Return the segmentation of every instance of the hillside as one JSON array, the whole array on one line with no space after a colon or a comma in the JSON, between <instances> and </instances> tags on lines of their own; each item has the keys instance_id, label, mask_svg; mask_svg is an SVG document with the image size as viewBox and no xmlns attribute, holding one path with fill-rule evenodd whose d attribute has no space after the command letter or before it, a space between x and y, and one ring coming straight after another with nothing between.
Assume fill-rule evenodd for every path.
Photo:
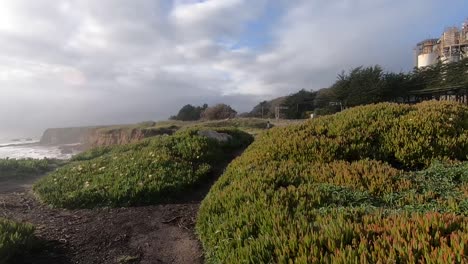
<instances>
[{"instance_id":1,"label":"hillside","mask_svg":"<svg viewBox=\"0 0 468 264\"><path fill-rule=\"evenodd\" d=\"M233 161L202 202L197 223L197 230L203 245L208 263L463 263L467 263L466 246L461 241L468 241L468 106L456 103L431 101L412 106L387 103L353 108L334 115L314 119L301 124L275 128L260 135L241 157Z\"/></svg>"},{"instance_id":2,"label":"hillside","mask_svg":"<svg viewBox=\"0 0 468 264\"><path fill-rule=\"evenodd\" d=\"M222 164L231 158L235 152L241 150L250 144L253 139L249 134L238 130L221 128L216 130L191 129L180 131L171 136L156 136L134 144L118 145L93 149L74 157L71 163L46 176L35 184L34 191L42 201L56 207L73 208L89 208L103 206L127 206L147 204L156 204L180 199L186 193L196 188L200 184L207 180L218 164Z\"/></svg>"},{"instance_id":3,"label":"hillside","mask_svg":"<svg viewBox=\"0 0 468 264\"><path fill-rule=\"evenodd\" d=\"M47 145L59 145L81 143L86 150L94 147L99 147L128 144L140 141L146 138L162 135L171 135L177 131L192 128L208 128L212 127L215 128L226 127L237 128L255 134L259 132L267 127L267 120L251 118L235 118L226 120L210 121L162 121L156 122L150 121L134 124L107 126L86 127L66 128L52 128L46 130L40 140L40 144Z\"/></svg>"},{"instance_id":4,"label":"hillside","mask_svg":"<svg viewBox=\"0 0 468 264\"><path fill-rule=\"evenodd\" d=\"M132 125L116 126L97 129L103 135L129 135L138 142L129 143L109 137L109 141L101 141L102 146L85 151L35 184L33 197L26 193L0 195L5 204L5 215L12 219L26 219L38 227L39 237L54 240L66 237L67 241L52 249L56 262L43 261L39 263L60 263L69 258L73 261L119 263L123 260L153 263L163 258L164 262L189 263L258 263L376 263L388 261L398 263L464 263L468 261L464 241L468 240L468 105L444 101L430 101L414 105L384 103L351 108L336 114L298 122L283 122L266 131L266 120L251 118L204 122L148 122ZM136 137L135 131L156 131L169 128L168 134ZM194 234L194 226L204 250L202 250ZM73 253L60 253L60 246ZM7 162L8 167L17 167L16 163Z\"/></svg>"}]
</instances>

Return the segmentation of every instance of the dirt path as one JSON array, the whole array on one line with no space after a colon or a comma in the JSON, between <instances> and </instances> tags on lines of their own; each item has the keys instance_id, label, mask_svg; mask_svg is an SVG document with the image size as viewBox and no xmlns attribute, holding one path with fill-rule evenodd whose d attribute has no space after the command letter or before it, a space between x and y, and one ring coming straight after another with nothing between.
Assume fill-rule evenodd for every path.
<instances>
[{"instance_id":1,"label":"dirt path","mask_svg":"<svg viewBox=\"0 0 468 264\"><path fill-rule=\"evenodd\" d=\"M37 229L37 236L46 243L47 247L40 252L36 252L31 256L25 256L20 260L15 260L15 263L202 263L203 259L201 247L194 234L194 222L199 203L175 204L128 208L84 210L66 210L52 209L37 202L30 193L6 193L0 194L0 217L33 223Z\"/></svg>"},{"instance_id":2,"label":"dirt path","mask_svg":"<svg viewBox=\"0 0 468 264\"><path fill-rule=\"evenodd\" d=\"M38 179L42 177L44 175L36 175L38 176L33 177L35 176L24 177L16 179L0 179L0 194L18 192L23 192L31 188L34 182Z\"/></svg>"},{"instance_id":3,"label":"dirt path","mask_svg":"<svg viewBox=\"0 0 468 264\"><path fill-rule=\"evenodd\" d=\"M194 230L195 220L199 205L212 183L198 186L197 190L183 198L181 203L151 206L124 208L110 208L87 210L72 210L54 209L39 203L31 192L31 186L40 176L20 179L0 181L0 217L35 224L37 237L41 240L45 246L39 250L14 261L15 264L28 263L46 264L65 263L140 263L144 264L157 263L172 263L177 264L188 263L203 263L203 256L200 244L195 235Z\"/></svg>"},{"instance_id":4,"label":"dirt path","mask_svg":"<svg viewBox=\"0 0 468 264\"><path fill-rule=\"evenodd\" d=\"M229 161L217 166L209 179L202 184L193 187L193 191L186 194L179 199L179 203L125 208L109 208L74 210L54 209L39 203L31 192L31 184L41 176L24 180L8 181L0 182L0 217L32 223L36 228L36 235L46 245L42 249L15 260L14 264L63 264L72 263L95 264L129 263L156 264L160 263L169 264L194 264L203 263L203 252L194 230L196 217L200 203L206 195L212 185L223 172ZM231 159L240 155L243 151L237 151Z\"/></svg>"}]
</instances>

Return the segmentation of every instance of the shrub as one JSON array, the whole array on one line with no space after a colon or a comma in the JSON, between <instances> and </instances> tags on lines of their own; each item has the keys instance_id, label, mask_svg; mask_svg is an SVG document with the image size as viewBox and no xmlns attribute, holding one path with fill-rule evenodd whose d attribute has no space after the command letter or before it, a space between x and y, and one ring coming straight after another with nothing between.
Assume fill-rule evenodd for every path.
<instances>
[{"instance_id":1,"label":"shrub","mask_svg":"<svg viewBox=\"0 0 468 264\"><path fill-rule=\"evenodd\" d=\"M413 106L386 103L354 108L335 115L318 118L299 125L272 129L261 134L242 156L231 163L225 172L212 188L200 207L197 223L197 231L202 242L208 263L404 263L408 262L467 263L467 246L461 242L468 240L468 165L466 152L467 116L468 107L453 103L429 102ZM401 121L403 126L411 115L423 120L431 120L431 124L410 125L412 130L421 142L434 139L433 143L423 146L427 151L424 155L414 156L420 147L413 144L413 134L398 130ZM452 117L450 125L444 123ZM439 158L445 162L432 162Z\"/></svg>"},{"instance_id":2,"label":"shrub","mask_svg":"<svg viewBox=\"0 0 468 264\"><path fill-rule=\"evenodd\" d=\"M42 179L34 185L34 190L43 202L59 207L76 208L103 206L124 206L157 203L175 199L207 178L216 164L229 158L230 153L237 149L246 147L252 141L252 137L242 132L234 130L221 130L232 135L233 140L227 143L219 143L215 140L197 135L197 130L187 130L171 136L160 136L148 139L137 143L94 150L81 154L80 161L71 163Z\"/></svg>"},{"instance_id":3,"label":"shrub","mask_svg":"<svg viewBox=\"0 0 468 264\"><path fill-rule=\"evenodd\" d=\"M181 108L176 116L171 116L171 118L169 119L175 120L188 121L192 121L199 120L201 116L201 113L208 107L207 103L202 106L196 106L196 107L189 104L187 104Z\"/></svg>"},{"instance_id":4,"label":"shrub","mask_svg":"<svg viewBox=\"0 0 468 264\"><path fill-rule=\"evenodd\" d=\"M428 165L434 157L439 159L450 158L466 159L468 152L468 109L466 105L451 103L453 102L424 102L415 106L413 111L393 121L394 124L389 132L385 136L385 142L388 149L395 157L399 161L407 166L414 167Z\"/></svg>"},{"instance_id":5,"label":"shrub","mask_svg":"<svg viewBox=\"0 0 468 264\"><path fill-rule=\"evenodd\" d=\"M418 168L429 165L433 159L455 159L464 160L468 152L468 106L450 102L438 102L432 101L413 106L388 103L377 104L353 108L331 116L326 116L308 121L298 125L272 129L260 136L251 147L251 151L256 153L255 157L264 160L289 160L313 162L317 161L328 162L335 160L342 160L353 161L368 158L388 162L395 166L410 169ZM405 120L409 120L416 116L421 126L407 125ZM416 142L427 142L423 145L413 143ZM417 156L424 150L426 154Z\"/></svg>"},{"instance_id":6,"label":"shrub","mask_svg":"<svg viewBox=\"0 0 468 264\"><path fill-rule=\"evenodd\" d=\"M34 230L33 226L28 224L18 223L8 220L0 218L0 263L9 263L16 255L23 254L28 250L32 249L36 244L37 242L34 236Z\"/></svg>"},{"instance_id":7,"label":"shrub","mask_svg":"<svg viewBox=\"0 0 468 264\"><path fill-rule=\"evenodd\" d=\"M209 107L204 110L201 114L201 118L205 120L218 120L230 118L234 118L236 116L237 112L230 107L229 105L223 104L219 104L212 107Z\"/></svg>"}]
</instances>

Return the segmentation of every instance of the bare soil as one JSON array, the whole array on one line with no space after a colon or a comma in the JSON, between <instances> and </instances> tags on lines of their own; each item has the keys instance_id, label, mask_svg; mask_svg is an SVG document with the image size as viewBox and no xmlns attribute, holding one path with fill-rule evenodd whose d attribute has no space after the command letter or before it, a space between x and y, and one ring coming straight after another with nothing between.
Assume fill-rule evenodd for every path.
<instances>
[{"instance_id":1,"label":"bare soil","mask_svg":"<svg viewBox=\"0 0 468 264\"><path fill-rule=\"evenodd\" d=\"M196 264L205 262L201 245L195 234L195 221L199 206L213 184L223 172L230 161L218 164L209 178L173 203L150 206L123 208L108 208L69 210L52 208L39 202L34 196L31 190L32 184L43 175L12 180L12 179L0 181L0 217L33 224L36 228L36 234L41 246L36 250L17 257L12 264L69 264L73 263L94 264L130 263L153 264ZM238 151L232 155L231 160L240 155L243 151Z\"/></svg>"},{"instance_id":2,"label":"bare soil","mask_svg":"<svg viewBox=\"0 0 468 264\"><path fill-rule=\"evenodd\" d=\"M21 179L0 181L0 217L33 224L36 228L36 235L40 241L41 247L34 251L17 257L13 263L18 264L27 264L84 263L88 264L101 263L139 263L146 264L155 263L192 264L203 263L203 251L194 231L196 216L200 203L213 183L223 171L227 163L221 165L205 183L195 187L193 191L180 198L177 203L149 206L122 208L110 208L70 210L52 208L39 202L34 196L31 190L32 183L37 180L40 176Z\"/></svg>"},{"instance_id":3,"label":"bare soil","mask_svg":"<svg viewBox=\"0 0 468 264\"><path fill-rule=\"evenodd\" d=\"M0 217L32 223L36 226L36 235L46 246L28 255L20 256L14 263L156 263L203 263L203 258L201 247L194 233L194 223L199 204L197 203L174 204L127 208L80 210L71 210L53 209L38 202L29 191L19 193L6 193L0 194Z\"/></svg>"}]
</instances>

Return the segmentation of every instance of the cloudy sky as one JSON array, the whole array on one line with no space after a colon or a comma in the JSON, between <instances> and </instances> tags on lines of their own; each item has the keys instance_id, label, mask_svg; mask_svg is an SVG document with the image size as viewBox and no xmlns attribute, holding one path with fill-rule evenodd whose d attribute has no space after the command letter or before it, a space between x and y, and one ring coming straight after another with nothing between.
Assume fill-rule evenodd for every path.
<instances>
[{"instance_id":1,"label":"cloudy sky","mask_svg":"<svg viewBox=\"0 0 468 264\"><path fill-rule=\"evenodd\" d=\"M468 3L463 0L204 0L0 0L0 136L23 135L39 135L44 128L101 124L112 124L165 119L187 103L195 104L224 102L230 104L240 112L248 110L259 101L303 89L317 89L328 86L335 80L337 73L355 66L379 64L392 71L409 71L414 63L413 48L416 42L429 37L438 37L445 26L459 25L468 15Z\"/></svg>"}]
</instances>

